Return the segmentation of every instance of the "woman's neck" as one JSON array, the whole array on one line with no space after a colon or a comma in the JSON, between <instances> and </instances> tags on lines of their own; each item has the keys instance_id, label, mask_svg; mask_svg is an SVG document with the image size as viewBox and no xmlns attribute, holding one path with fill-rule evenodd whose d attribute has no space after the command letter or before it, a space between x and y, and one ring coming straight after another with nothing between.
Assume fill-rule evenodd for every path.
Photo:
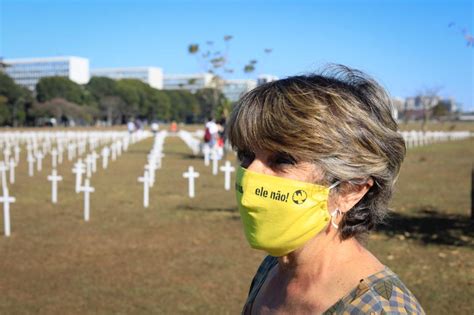
<instances>
[{"instance_id":1,"label":"woman's neck","mask_svg":"<svg viewBox=\"0 0 474 315\"><path fill-rule=\"evenodd\" d=\"M368 253L358 241L352 238L347 240L341 240L336 232L330 231L321 233L307 243L304 247L278 259L280 272L288 276L296 278L303 276L309 279L323 277L325 278L334 273L338 273L341 269L354 262L354 258Z\"/></svg>"}]
</instances>

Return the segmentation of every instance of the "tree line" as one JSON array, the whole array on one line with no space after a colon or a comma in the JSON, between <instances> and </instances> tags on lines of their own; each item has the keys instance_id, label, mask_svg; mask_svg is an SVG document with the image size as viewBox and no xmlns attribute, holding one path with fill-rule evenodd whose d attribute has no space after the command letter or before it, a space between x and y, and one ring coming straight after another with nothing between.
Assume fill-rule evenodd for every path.
<instances>
[{"instance_id":1,"label":"tree line","mask_svg":"<svg viewBox=\"0 0 474 315\"><path fill-rule=\"evenodd\" d=\"M209 88L200 89L195 93L183 90L158 90L139 80L131 79L114 80L106 77L92 77L90 81L84 85L77 84L66 77L49 77L41 78L33 92L17 84L5 72L0 72L0 126L24 126L43 125L48 119L55 118L58 123L66 125L73 123L83 125L90 125L99 121L109 124L122 124L131 119L168 122L173 121L189 123L195 123L204 122L209 116L220 117L229 111L231 104L220 90Z\"/></svg>"}]
</instances>

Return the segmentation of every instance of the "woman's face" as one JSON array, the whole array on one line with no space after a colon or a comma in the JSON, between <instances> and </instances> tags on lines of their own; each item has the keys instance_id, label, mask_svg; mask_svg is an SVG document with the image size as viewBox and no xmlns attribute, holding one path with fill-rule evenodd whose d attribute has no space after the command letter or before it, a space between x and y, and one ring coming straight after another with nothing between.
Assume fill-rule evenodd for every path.
<instances>
[{"instance_id":1,"label":"woman's face","mask_svg":"<svg viewBox=\"0 0 474 315\"><path fill-rule=\"evenodd\" d=\"M313 184L322 182L323 178L323 171L318 166L311 162L299 161L294 157L285 153L276 153L265 150L258 150L254 152L238 152L242 167L254 172L296 180L311 183ZM328 201L328 208L331 209L335 208L335 202L331 196Z\"/></svg>"}]
</instances>

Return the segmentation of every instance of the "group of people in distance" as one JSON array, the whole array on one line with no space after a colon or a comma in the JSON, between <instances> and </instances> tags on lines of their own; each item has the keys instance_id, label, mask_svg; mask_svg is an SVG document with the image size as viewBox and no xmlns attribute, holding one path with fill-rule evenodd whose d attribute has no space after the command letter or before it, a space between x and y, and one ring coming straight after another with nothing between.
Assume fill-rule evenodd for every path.
<instances>
[{"instance_id":1,"label":"group of people in distance","mask_svg":"<svg viewBox=\"0 0 474 315\"><path fill-rule=\"evenodd\" d=\"M218 159L222 158L224 154L225 136L225 124L226 120L223 116L217 123L214 118L210 117L205 125L205 130L203 139L204 141L204 145L207 145L210 149L215 151L217 153Z\"/></svg>"}]
</instances>

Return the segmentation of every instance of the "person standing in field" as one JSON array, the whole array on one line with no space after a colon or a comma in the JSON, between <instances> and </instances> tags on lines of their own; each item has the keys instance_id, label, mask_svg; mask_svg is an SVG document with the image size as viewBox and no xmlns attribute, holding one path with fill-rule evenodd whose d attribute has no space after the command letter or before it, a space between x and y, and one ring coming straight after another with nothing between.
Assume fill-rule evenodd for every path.
<instances>
[{"instance_id":1,"label":"person standing in field","mask_svg":"<svg viewBox=\"0 0 474 315\"><path fill-rule=\"evenodd\" d=\"M235 107L228 122L228 137L241 162L236 181L236 197L246 238L252 248L265 251L268 255L261 264L251 284L247 300L243 308L243 314L425 314L418 300L393 271L379 261L364 245L368 235L386 216L388 203L405 154L405 145L392 116L390 98L379 84L362 72L343 66L334 66L319 74L296 76L264 84L245 94Z\"/></svg>"},{"instance_id":2,"label":"person standing in field","mask_svg":"<svg viewBox=\"0 0 474 315\"><path fill-rule=\"evenodd\" d=\"M218 137L219 128L214 119L210 117L205 125L205 132L204 139L211 149L213 149L217 143Z\"/></svg>"}]
</instances>

